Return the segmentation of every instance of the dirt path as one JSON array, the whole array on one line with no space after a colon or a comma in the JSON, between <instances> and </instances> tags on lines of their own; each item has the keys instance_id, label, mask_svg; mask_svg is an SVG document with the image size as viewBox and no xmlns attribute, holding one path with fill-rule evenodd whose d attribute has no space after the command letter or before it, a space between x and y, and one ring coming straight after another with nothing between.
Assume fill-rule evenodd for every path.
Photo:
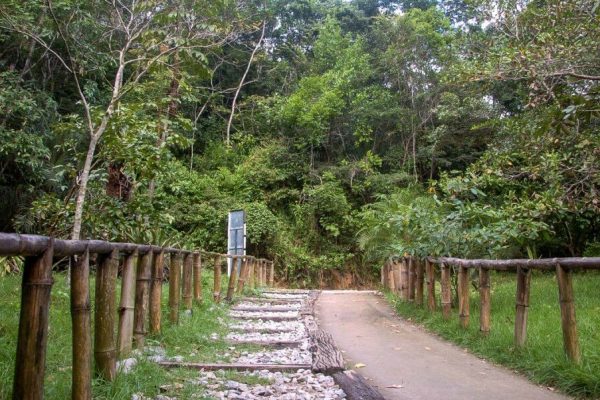
<instances>
[{"instance_id":1,"label":"dirt path","mask_svg":"<svg viewBox=\"0 0 600 400\"><path fill-rule=\"evenodd\" d=\"M347 367L351 368L359 362L367 366L356 371L367 378L387 399L428 399L461 400L474 399L497 400L501 399L554 400L568 398L541 388L507 370L490 364L453 345L439 339L420 328L397 317L383 298L371 292L323 291L317 303L316 311L319 322L323 329L331 333L339 348L343 351ZM389 387L400 384L394 389Z\"/></svg>"}]
</instances>

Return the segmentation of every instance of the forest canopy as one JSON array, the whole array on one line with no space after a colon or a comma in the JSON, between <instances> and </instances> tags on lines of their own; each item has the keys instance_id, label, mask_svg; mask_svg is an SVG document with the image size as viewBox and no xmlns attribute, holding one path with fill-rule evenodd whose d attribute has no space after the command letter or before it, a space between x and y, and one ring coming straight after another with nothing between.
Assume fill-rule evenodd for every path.
<instances>
[{"instance_id":1,"label":"forest canopy","mask_svg":"<svg viewBox=\"0 0 600 400\"><path fill-rule=\"evenodd\" d=\"M313 284L331 270L366 278L388 257L405 253L485 258L600 255L600 3L595 0L399 0L139 1L62 0L0 1L0 230L75 238L95 238L200 247L216 251L225 251L226 214L232 209L243 208L248 214L248 239L251 253L277 260L284 277L299 284Z\"/></svg>"}]
</instances>

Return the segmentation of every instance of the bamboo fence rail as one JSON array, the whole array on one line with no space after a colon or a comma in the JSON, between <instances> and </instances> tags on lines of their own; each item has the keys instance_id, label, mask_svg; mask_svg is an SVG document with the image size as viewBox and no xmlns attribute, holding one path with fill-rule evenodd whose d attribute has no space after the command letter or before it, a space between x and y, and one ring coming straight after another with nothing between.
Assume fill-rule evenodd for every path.
<instances>
[{"instance_id":1,"label":"bamboo fence rail","mask_svg":"<svg viewBox=\"0 0 600 400\"><path fill-rule=\"evenodd\" d=\"M261 277L252 287L274 283L274 262L247 256L235 256L199 250L190 250L141 244L112 242L96 240L61 240L43 236L0 233L0 256L25 256L25 261L22 281L21 302L12 399L43 399L46 348L47 346L53 258L71 257L71 306L73 345L72 400L88 400L92 398L92 353L97 374L104 379L113 380L117 374L116 365L117 357L124 356L131 351L133 343L139 348L143 347L148 326L150 334L161 331L161 296L165 261L168 256L169 276L169 320L174 324L178 323L181 308L191 311L193 302L202 302L202 289L201 270L206 259L214 258L214 301L221 301L221 278L222 260L229 257L242 268L231 273L226 299L232 301L235 293L241 294L251 274L250 267L255 266ZM97 260L94 311L94 336L91 328L92 314L89 283L91 259ZM122 268L121 298L117 309L116 294L119 264ZM267 282L267 267L270 274Z\"/></svg>"},{"instance_id":2,"label":"bamboo fence rail","mask_svg":"<svg viewBox=\"0 0 600 400\"><path fill-rule=\"evenodd\" d=\"M572 278L573 270L600 270L600 257L495 260L481 259L465 259L445 257L429 257L423 260L408 256L388 260L381 269L381 283L385 288L398 293L401 299L420 305L426 304L429 311L436 311L436 279L435 266L440 266L441 304L443 318L449 320L452 316L452 275L456 270L457 278L457 296L459 323L464 330L470 325L470 270L474 269L479 271L479 289L480 309L479 324L482 335L486 336L490 333L491 308L490 271L516 271L516 283L514 339L516 348L526 346L529 303L532 270L556 272L564 349L567 357L577 365L582 361L578 342ZM427 290L427 302L423 301L425 285Z\"/></svg>"}]
</instances>

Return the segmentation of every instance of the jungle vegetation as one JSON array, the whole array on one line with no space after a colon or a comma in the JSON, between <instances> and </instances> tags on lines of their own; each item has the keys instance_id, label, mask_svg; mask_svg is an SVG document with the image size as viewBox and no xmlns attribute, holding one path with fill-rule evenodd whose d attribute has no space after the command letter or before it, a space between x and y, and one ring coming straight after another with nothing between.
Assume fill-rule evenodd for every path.
<instances>
[{"instance_id":1,"label":"jungle vegetation","mask_svg":"<svg viewBox=\"0 0 600 400\"><path fill-rule=\"evenodd\" d=\"M119 0L0 0L0 230L68 237L177 244L224 252L227 211L241 207L247 211L250 252L276 260L281 273L296 285L309 285L329 279L333 271L366 280L389 255L403 253L468 257L534 257L600 255L600 3L595 0L215 0Z\"/></svg>"}]
</instances>

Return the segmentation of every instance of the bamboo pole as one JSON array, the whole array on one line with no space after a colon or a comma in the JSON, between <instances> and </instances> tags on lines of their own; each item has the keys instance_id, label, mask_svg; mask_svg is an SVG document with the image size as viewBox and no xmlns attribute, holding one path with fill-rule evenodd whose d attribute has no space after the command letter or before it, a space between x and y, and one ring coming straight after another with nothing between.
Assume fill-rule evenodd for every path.
<instances>
[{"instance_id":1,"label":"bamboo pole","mask_svg":"<svg viewBox=\"0 0 600 400\"><path fill-rule=\"evenodd\" d=\"M416 294L415 301L416 305L421 306L423 305L424 291L424 267L423 262L419 259L415 257L416 269Z\"/></svg>"},{"instance_id":2,"label":"bamboo pole","mask_svg":"<svg viewBox=\"0 0 600 400\"><path fill-rule=\"evenodd\" d=\"M519 348L524 347L527 339L527 321L529 304L530 290L531 272L529 269L518 266L517 271L516 307L514 334L515 347Z\"/></svg>"},{"instance_id":3,"label":"bamboo pole","mask_svg":"<svg viewBox=\"0 0 600 400\"><path fill-rule=\"evenodd\" d=\"M400 294L402 299L404 300L408 300L408 292L409 292L408 288L409 272L407 263L405 258L403 258L400 263L399 265L400 269L400 277L401 275L400 284L401 282L400 290Z\"/></svg>"},{"instance_id":4,"label":"bamboo pole","mask_svg":"<svg viewBox=\"0 0 600 400\"><path fill-rule=\"evenodd\" d=\"M49 240L47 247L42 255L35 257L26 257L25 262L22 281L21 304L16 354L15 373L13 383L13 399L43 399L46 348L48 332L49 308L50 304L52 280L53 240Z\"/></svg>"},{"instance_id":5,"label":"bamboo pole","mask_svg":"<svg viewBox=\"0 0 600 400\"><path fill-rule=\"evenodd\" d=\"M384 262L384 263L380 270L380 283L381 285L385 290L386 286L385 287L386 280L385 278L386 276L387 271L386 273L387 262Z\"/></svg>"},{"instance_id":6,"label":"bamboo pole","mask_svg":"<svg viewBox=\"0 0 600 400\"><path fill-rule=\"evenodd\" d=\"M169 309L170 307L169 319L172 324L179 324L179 313L180 291L180 284L182 261L183 256L180 252L174 255L171 255L170 259L169 282Z\"/></svg>"},{"instance_id":7,"label":"bamboo pole","mask_svg":"<svg viewBox=\"0 0 600 400\"><path fill-rule=\"evenodd\" d=\"M272 287L274 286L275 269L274 265L274 261L270 262L270 267L269 282L269 286Z\"/></svg>"},{"instance_id":8,"label":"bamboo pole","mask_svg":"<svg viewBox=\"0 0 600 400\"><path fill-rule=\"evenodd\" d=\"M255 287L257 288L262 286L260 278L261 275L260 270L261 266L261 262L260 260L256 260L254 267L254 279Z\"/></svg>"},{"instance_id":9,"label":"bamboo pole","mask_svg":"<svg viewBox=\"0 0 600 400\"><path fill-rule=\"evenodd\" d=\"M447 320L451 315L452 298L451 287L451 274L450 267L445 264L441 264L441 301L443 318Z\"/></svg>"},{"instance_id":10,"label":"bamboo pole","mask_svg":"<svg viewBox=\"0 0 600 400\"><path fill-rule=\"evenodd\" d=\"M219 303L221 299L221 263L222 263L220 254L214 257L214 285L213 296L215 303Z\"/></svg>"},{"instance_id":11,"label":"bamboo pole","mask_svg":"<svg viewBox=\"0 0 600 400\"><path fill-rule=\"evenodd\" d=\"M155 254L153 258L151 273L151 280L149 307L149 327L150 333L155 334L160 333L161 329L161 318L162 310L161 306L162 296L162 286L164 262L165 253L162 251Z\"/></svg>"},{"instance_id":12,"label":"bamboo pole","mask_svg":"<svg viewBox=\"0 0 600 400\"><path fill-rule=\"evenodd\" d=\"M470 320L470 287L469 270L464 267L460 267L458 275L458 289L459 311L459 316L460 326L464 329L468 328Z\"/></svg>"},{"instance_id":13,"label":"bamboo pole","mask_svg":"<svg viewBox=\"0 0 600 400\"><path fill-rule=\"evenodd\" d=\"M409 275L408 282L408 299L410 302L414 302L415 298L416 284L416 274L415 261L414 257L410 256L408 262Z\"/></svg>"},{"instance_id":14,"label":"bamboo pole","mask_svg":"<svg viewBox=\"0 0 600 400\"><path fill-rule=\"evenodd\" d=\"M255 272L254 274L256 260L252 259L250 262L248 272L248 276L247 278L250 289L254 289L255 287Z\"/></svg>"},{"instance_id":15,"label":"bamboo pole","mask_svg":"<svg viewBox=\"0 0 600 400\"><path fill-rule=\"evenodd\" d=\"M237 266L239 257L235 256L233 257L232 258L232 265L231 272L229 277L228 286L226 297L226 301L231 302L233 299L235 289L237 274L238 276L238 270Z\"/></svg>"},{"instance_id":16,"label":"bamboo pole","mask_svg":"<svg viewBox=\"0 0 600 400\"><path fill-rule=\"evenodd\" d=\"M192 310L192 305L193 297L192 293L193 287L192 277L193 271L192 272L193 264L193 252L185 255L183 266L183 299L184 309L190 311Z\"/></svg>"},{"instance_id":17,"label":"bamboo pole","mask_svg":"<svg viewBox=\"0 0 600 400\"><path fill-rule=\"evenodd\" d=\"M242 256L242 261L240 273L237 285L237 290L235 291L239 294L242 294L243 292L247 277L249 264L249 260L248 257L244 256L243 258Z\"/></svg>"},{"instance_id":18,"label":"bamboo pole","mask_svg":"<svg viewBox=\"0 0 600 400\"><path fill-rule=\"evenodd\" d=\"M91 311L89 281L89 252L85 252L75 263L75 267L70 269L71 277L71 305L73 354L72 355L72 400L92 400L92 360L91 351L92 345L91 322Z\"/></svg>"},{"instance_id":19,"label":"bamboo pole","mask_svg":"<svg viewBox=\"0 0 600 400\"><path fill-rule=\"evenodd\" d=\"M480 332L484 335L488 335L490 331L491 301L490 270L486 268L480 267L479 270L479 281L480 303Z\"/></svg>"},{"instance_id":20,"label":"bamboo pole","mask_svg":"<svg viewBox=\"0 0 600 400\"><path fill-rule=\"evenodd\" d=\"M388 287L390 291L394 292L396 289L395 281L394 276L394 270L393 265L389 260L388 262L388 267L386 268L387 274L387 287Z\"/></svg>"},{"instance_id":21,"label":"bamboo pole","mask_svg":"<svg viewBox=\"0 0 600 400\"><path fill-rule=\"evenodd\" d=\"M146 322L149 306L149 296L151 276L152 252L149 252L141 256L139 263L137 272L135 298L134 321L134 337L137 349L143 349L145 337L147 333L146 328Z\"/></svg>"},{"instance_id":22,"label":"bamboo pole","mask_svg":"<svg viewBox=\"0 0 600 400\"><path fill-rule=\"evenodd\" d=\"M268 284L268 273L267 275L268 267L268 262L269 261L265 260L263 262L263 286L267 286Z\"/></svg>"},{"instance_id":23,"label":"bamboo pole","mask_svg":"<svg viewBox=\"0 0 600 400\"><path fill-rule=\"evenodd\" d=\"M400 279L401 281L400 269L399 264L392 261L391 261L389 262L388 263L388 268L389 272L392 277L391 281L393 285L392 286L391 290L392 290L397 293L401 292L400 291L401 285Z\"/></svg>"},{"instance_id":24,"label":"bamboo pole","mask_svg":"<svg viewBox=\"0 0 600 400\"><path fill-rule=\"evenodd\" d=\"M134 317L134 306L136 263L138 256L137 251L125 256L123 263L121 294L121 300L119 310L119 324L117 340L117 350L120 358L132 351L132 341Z\"/></svg>"},{"instance_id":25,"label":"bamboo pole","mask_svg":"<svg viewBox=\"0 0 600 400\"><path fill-rule=\"evenodd\" d=\"M202 268L202 261L201 254L198 252L194 253L193 264L193 269L194 291L194 300L199 303L202 303L203 300L202 295L202 278L201 274Z\"/></svg>"},{"instance_id":26,"label":"bamboo pole","mask_svg":"<svg viewBox=\"0 0 600 400\"><path fill-rule=\"evenodd\" d=\"M572 280L572 271L557 262L556 267L557 282L558 284L561 315L561 322L563 334L563 342L565 351L567 356L574 364L581 364L581 355L578 342L578 338L576 326L576 318L574 302L574 296Z\"/></svg>"},{"instance_id":27,"label":"bamboo pole","mask_svg":"<svg viewBox=\"0 0 600 400\"><path fill-rule=\"evenodd\" d=\"M116 308L115 299L115 292L118 269L118 250L114 250L106 256L101 257L96 276L95 303L95 324L94 347L94 356L96 365L96 369L101 377L108 381L114 380L116 373L115 323Z\"/></svg>"},{"instance_id":28,"label":"bamboo pole","mask_svg":"<svg viewBox=\"0 0 600 400\"><path fill-rule=\"evenodd\" d=\"M431 311L435 311L436 307L435 284L435 265L428 260L425 261L426 265L427 280L428 300L428 309Z\"/></svg>"}]
</instances>

